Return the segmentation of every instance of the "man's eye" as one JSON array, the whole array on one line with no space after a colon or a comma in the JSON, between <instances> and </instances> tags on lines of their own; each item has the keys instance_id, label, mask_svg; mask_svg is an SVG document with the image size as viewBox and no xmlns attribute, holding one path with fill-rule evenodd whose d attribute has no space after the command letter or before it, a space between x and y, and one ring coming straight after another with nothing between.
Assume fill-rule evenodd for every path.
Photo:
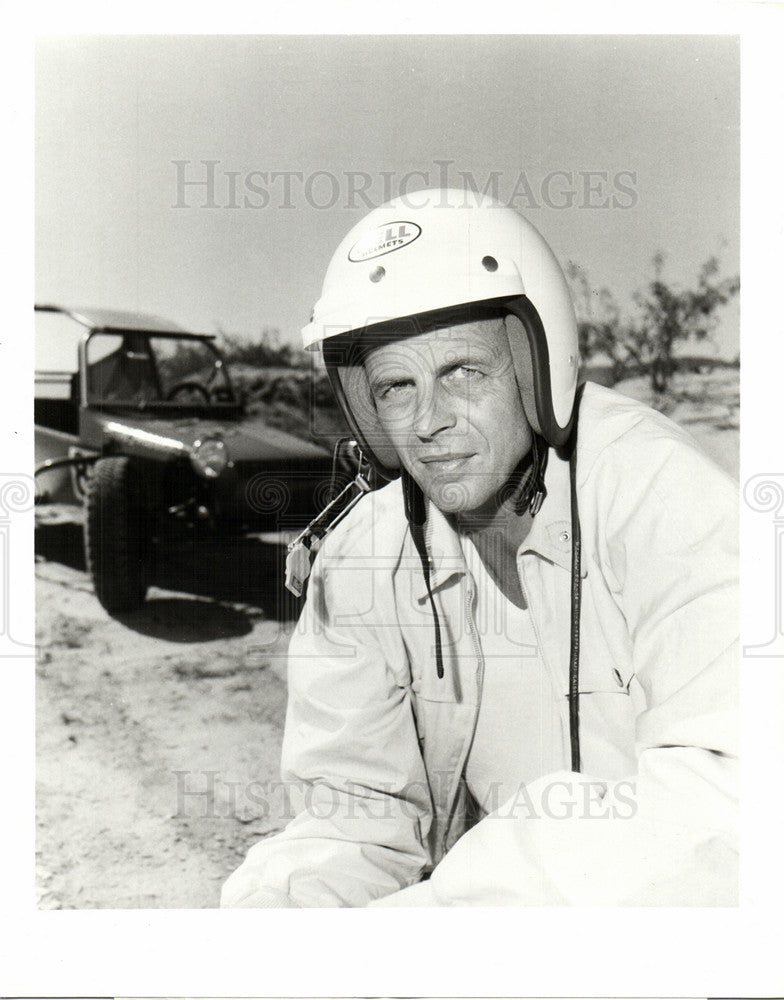
<instances>
[{"instance_id":1,"label":"man's eye","mask_svg":"<svg viewBox=\"0 0 784 1000\"><path fill-rule=\"evenodd\" d=\"M398 396L406 389L410 386L410 383L404 380L391 382L381 386L376 389L376 397L382 399Z\"/></svg>"},{"instance_id":2,"label":"man's eye","mask_svg":"<svg viewBox=\"0 0 784 1000\"><path fill-rule=\"evenodd\" d=\"M467 381L476 380L481 374L480 370L468 365L461 365L450 372L448 377L456 381Z\"/></svg>"}]
</instances>

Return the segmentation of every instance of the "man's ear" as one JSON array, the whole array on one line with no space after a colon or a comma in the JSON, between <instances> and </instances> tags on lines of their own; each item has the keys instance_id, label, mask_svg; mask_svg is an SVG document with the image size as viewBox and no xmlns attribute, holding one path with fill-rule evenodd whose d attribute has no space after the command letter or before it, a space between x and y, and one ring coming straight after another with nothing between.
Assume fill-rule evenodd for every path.
<instances>
[{"instance_id":1,"label":"man's ear","mask_svg":"<svg viewBox=\"0 0 784 1000\"><path fill-rule=\"evenodd\" d=\"M533 372L533 364L528 337L522 321L516 316L512 314L507 314L504 319L515 375L520 391L526 417L531 427L536 434L542 434L536 408Z\"/></svg>"}]
</instances>

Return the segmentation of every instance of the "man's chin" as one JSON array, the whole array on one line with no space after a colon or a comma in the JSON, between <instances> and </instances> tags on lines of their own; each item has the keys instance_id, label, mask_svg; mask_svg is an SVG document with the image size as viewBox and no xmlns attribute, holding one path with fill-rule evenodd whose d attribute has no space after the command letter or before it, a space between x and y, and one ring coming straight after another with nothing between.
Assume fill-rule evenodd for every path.
<instances>
[{"instance_id":1,"label":"man's chin","mask_svg":"<svg viewBox=\"0 0 784 1000\"><path fill-rule=\"evenodd\" d=\"M420 485L425 495L442 513L450 515L468 514L480 508L486 503L488 498L476 490L476 484L468 484L460 480L446 479L431 481Z\"/></svg>"}]
</instances>

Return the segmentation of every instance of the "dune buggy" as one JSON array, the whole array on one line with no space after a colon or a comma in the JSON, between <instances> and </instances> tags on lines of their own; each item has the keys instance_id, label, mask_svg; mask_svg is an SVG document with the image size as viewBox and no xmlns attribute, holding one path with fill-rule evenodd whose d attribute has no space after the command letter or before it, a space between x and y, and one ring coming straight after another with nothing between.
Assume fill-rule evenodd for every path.
<instances>
[{"instance_id":1,"label":"dune buggy","mask_svg":"<svg viewBox=\"0 0 784 1000\"><path fill-rule=\"evenodd\" d=\"M113 614L140 608L148 589L153 557L167 537L185 524L198 533L238 533L293 530L305 523L351 475L351 446L339 450L337 466L328 448L267 426L261 418L248 415L213 336L193 334L156 317L102 310L36 306L36 467L37 501L83 502L85 509L85 553L96 594L105 609Z\"/></svg>"}]
</instances>

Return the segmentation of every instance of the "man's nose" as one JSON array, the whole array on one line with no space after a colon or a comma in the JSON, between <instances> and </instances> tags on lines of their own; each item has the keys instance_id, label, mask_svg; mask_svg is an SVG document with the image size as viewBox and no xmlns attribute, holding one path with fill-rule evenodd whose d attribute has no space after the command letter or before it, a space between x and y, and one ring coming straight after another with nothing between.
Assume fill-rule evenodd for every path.
<instances>
[{"instance_id":1,"label":"man's nose","mask_svg":"<svg viewBox=\"0 0 784 1000\"><path fill-rule=\"evenodd\" d=\"M437 385L425 387L419 395L412 428L417 437L424 440L434 437L440 431L455 426L456 416L454 409L454 401L443 387Z\"/></svg>"}]
</instances>

